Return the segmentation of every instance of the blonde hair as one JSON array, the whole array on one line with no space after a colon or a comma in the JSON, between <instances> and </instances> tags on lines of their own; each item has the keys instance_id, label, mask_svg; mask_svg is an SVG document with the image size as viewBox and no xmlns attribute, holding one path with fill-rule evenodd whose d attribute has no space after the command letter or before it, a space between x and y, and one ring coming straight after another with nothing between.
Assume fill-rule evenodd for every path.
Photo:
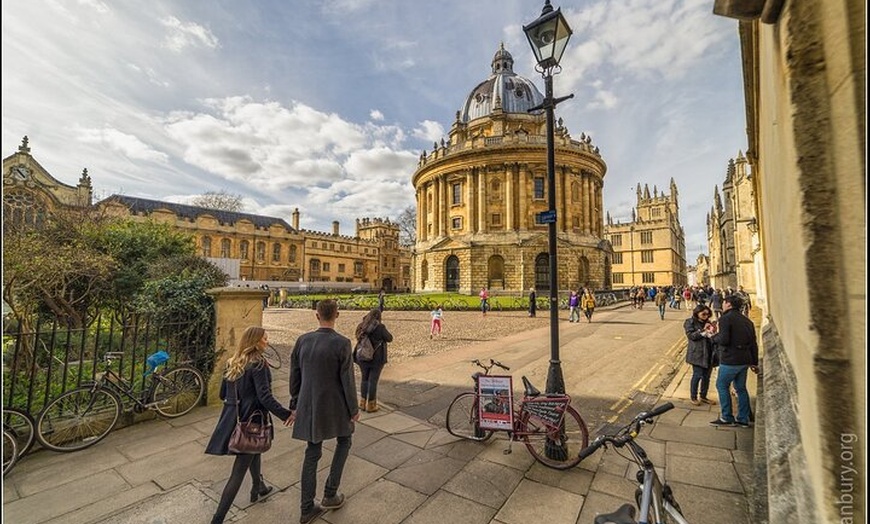
<instances>
[{"instance_id":1,"label":"blonde hair","mask_svg":"<svg viewBox=\"0 0 870 524\"><path fill-rule=\"evenodd\" d=\"M263 363L262 351L258 346L258 344L265 334L265 329L258 326L250 326L243 333L238 346L233 355L228 359L225 373L225 377L229 380L233 381L240 377L244 372L246 367L252 363Z\"/></svg>"}]
</instances>

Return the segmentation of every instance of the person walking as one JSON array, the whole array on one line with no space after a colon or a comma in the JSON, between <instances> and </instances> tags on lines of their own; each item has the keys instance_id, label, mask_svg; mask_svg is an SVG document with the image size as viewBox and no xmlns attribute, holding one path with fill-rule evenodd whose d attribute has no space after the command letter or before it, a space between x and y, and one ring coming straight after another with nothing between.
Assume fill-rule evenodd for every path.
<instances>
[{"instance_id":1,"label":"person walking","mask_svg":"<svg viewBox=\"0 0 870 524\"><path fill-rule=\"evenodd\" d=\"M336 300L326 299L318 302L316 315L320 329L301 335L297 340L291 353L289 386L291 399L290 406L294 413L284 425L294 424L292 438L307 442L301 473L300 524L307 524L315 520L327 510L341 507L346 497L338 491L344 467L351 447L354 424L360 417L357 401L350 340L335 331L335 323L339 314ZM326 480L322 499L319 505L315 500L318 463L322 455L322 441L336 438L330 470Z\"/></svg>"},{"instance_id":2,"label":"person walking","mask_svg":"<svg viewBox=\"0 0 870 524\"><path fill-rule=\"evenodd\" d=\"M436 334L440 337L442 332L442 328L443 310L440 304L431 312L432 321L431 319L430 336L431 340Z\"/></svg>"},{"instance_id":3,"label":"person walking","mask_svg":"<svg viewBox=\"0 0 870 524\"><path fill-rule=\"evenodd\" d=\"M385 309L385 292L384 288L381 288L378 295L378 308L382 313Z\"/></svg>"},{"instance_id":4,"label":"person walking","mask_svg":"<svg viewBox=\"0 0 870 524\"><path fill-rule=\"evenodd\" d=\"M536 303L536 291L534 287L531 287L529 294L529 317L536 317L537 304Z\"/></svg>"},{"instance_id":5,"label":"person walking","mask_svg":"<svg viewBox=\"0 0 870 524\"><path fill-rule=\"evenodd\" d=\"M717 320L721 317L723 309L723 299L724 295L721 289L715 289L713 293L710 296L710 306L713 312L715 319Z\"/></svg>"},{"instance_id":6,"label":"person walking","mask_svg":"<svg viewBox=\"0 0 870 524\"><path fill-rule=\"evenodd\" d=\"M362 361L358 359L355 350L353 356L361 370L361 378L359 407L369 413L373 413L379 410L377 399L377 387L380 375L387 361L387 343L393 341L393 336L382 322L382 316L380 310L374 309L366 314L355 330L355 338L358 342L364 335L368 337L375 350L371 361Z\"/></svg>"},{"instance_id":7,"label":"person walking","mask_svg":"<svg viewBox=\"0 0 870 524\"><path fill-rule=\"evenodd\" d=\"M713 344L711 338L710 321L712 313L708 306L699 305L692 312L692 316L684 322L684 328L688 341L686 356L686 362L692 365L693 373L690 383L690 397L692 404L697 406L703 403L714 405L715 402L707 398L713 365Z\"/></svg>"},{"instance_id":8,"label":"person walking","mask_svg":"<svg viewBox=\"0 0 870 524\"><path fill-rule=\"evenodd\" d=\"M489 309L488 298L489 300L489 295L486 287L482 287L479 294L481 311L483 316L485 317L488 309Z\"/></svg>"},{"instance_id":9,"label":"person walking","mask_svg":"<svg viewBox=\"0 0 870 524\"><path fill-rule=\"evenodd\" d=\"M659 314L662 321L664 320L665 313L667 302L667 294L660 289L658 289L654 296L654 302L658 309Z\"/></svg>"},{"instance_id":10,"label":"person walking","mask_svg":"<svg viewBox=\"0 0 870 524\"><path fill-rule=\"evenodd\" d=\"M740 313L742 301L736 294L725 298L723 304L723 314L718 323L718 330L712 337L712 342L718 346L720 363L716 385L721 409L720 416L709 424L715 426L731 426L750 427L751 411L749 396L746 386L748 370L758 373L758 350L755 327L751 320ZM730 389L732 383L737 397L738 407L736 420L732 412Z\"/></svg>"},{"instance_id":11,"label":"person walking","mask_svg":"<svg viewBox=\"0 0 870 524\"><path fill-rule=\"evenodd\" d=\"M569 322L579 322L580 316L579 310L580 302L580 298L578 295L577 291L571 290L568 302L569 312Z\"/></svg>"},{"instance_id":12,"label":"person walking","mask_svg":"<svg viewBox=\"0 0 870 524\"><path fill-rule=\"evenodd\" d=\"M583 311L588 323L591 323L591 319L596 305L594 294L590 288L586 288L583 296L581 300L581 308Z\"/></svg>"},{"instance_id":13,"label":"person walking","mask_svg":"<svg viewBox=\"0 0 870 524\"><path fill-rule=\"evenodd\" d=\"M243 332L238 346L229 358L220 387L220 397L224 402L218 421L204 453L214 455L235 455L231 475L224 488L217 508L212 519L212 524L218 524L223 522L240 488L246 472L250 472L252 483L250 499L253 504L273 491L273 487L266 485L261 472L261 454L237 454L228 449L229 442L238 420L248 420L255 411L259 411L270 421L270 412L283 421L291 419L291 411L283 406L273 397L271 385L272 378L270 369L263 356L268 343L267 335L263 327L251 326Z\"/></svg>"}]
</instances>

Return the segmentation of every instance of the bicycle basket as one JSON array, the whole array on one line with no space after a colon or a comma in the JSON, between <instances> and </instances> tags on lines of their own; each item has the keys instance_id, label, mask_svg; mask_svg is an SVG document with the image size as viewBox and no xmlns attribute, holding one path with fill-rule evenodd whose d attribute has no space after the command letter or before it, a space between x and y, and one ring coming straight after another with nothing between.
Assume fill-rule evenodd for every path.
<instances>
[{"instance_id":1,"label":"bicycle basket","mask_svg":"<svg viewBox=\"0 0 870 524\"><path fill-rule=\"evenodd\" d=\"M147 357L146 362L148 368L145 373L146 376L151 373L159 366L166 363L170 358L169 354L165 351L161 350Z\"/></svg>"}]
</instances>

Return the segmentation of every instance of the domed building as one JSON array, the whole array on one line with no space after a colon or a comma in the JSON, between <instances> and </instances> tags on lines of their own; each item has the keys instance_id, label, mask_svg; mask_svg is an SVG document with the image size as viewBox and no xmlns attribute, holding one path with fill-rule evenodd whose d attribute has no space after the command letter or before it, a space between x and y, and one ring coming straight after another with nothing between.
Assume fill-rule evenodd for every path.
<instances>
[{"instance_id":1,"label":"domed building","mask_svg":"<svg viewBox=\"0 0 870 524\"><path fill-rule=\"evenodd\" d=\"M521 292L533 286L540 292L549 289L548 225L536 223L538 213L548 210L546 119L543 109L530 113L544 98L533 82L514 73L512 55L501 46L493 58L491 75L471 91L450 128L449 141L436 144L431 152L422 152L412 180L417 200L417 238L414 261L416 291L456 291L470 294L485 286L492 291ZM564 290L587 286L596 289L610 289L611 248L603 238L603 209L602 192L606 166L598 149L585 134L575 141L559 118L555 127L555 158L558 284Z\"/></svg>"}]
</instances>

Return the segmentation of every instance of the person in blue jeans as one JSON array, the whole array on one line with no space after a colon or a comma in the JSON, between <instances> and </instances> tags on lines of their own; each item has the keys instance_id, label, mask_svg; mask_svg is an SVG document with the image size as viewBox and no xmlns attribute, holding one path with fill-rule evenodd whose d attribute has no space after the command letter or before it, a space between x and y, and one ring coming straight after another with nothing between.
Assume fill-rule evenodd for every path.
<instances>
[{"instance_id":1,"label":"person in blue jeans","mask_svg":"<svg viewBox=\"0 0 870 524\"><path fill-rule=\"evenodd\" d=\"M736 294L723 298L723 312L718 324L718 331L712 335L712 341L719 346L720 363L716 385L721 409L720 416L709 424L715 426L731 426L750 427L751 409L746 383L748 371L758 372L758 350L755 327L752 321L740 313L742 301ZM729 386L733 384L737 397L738 409L736 419L733 414Z\"/></svg>"}]
</instances>

